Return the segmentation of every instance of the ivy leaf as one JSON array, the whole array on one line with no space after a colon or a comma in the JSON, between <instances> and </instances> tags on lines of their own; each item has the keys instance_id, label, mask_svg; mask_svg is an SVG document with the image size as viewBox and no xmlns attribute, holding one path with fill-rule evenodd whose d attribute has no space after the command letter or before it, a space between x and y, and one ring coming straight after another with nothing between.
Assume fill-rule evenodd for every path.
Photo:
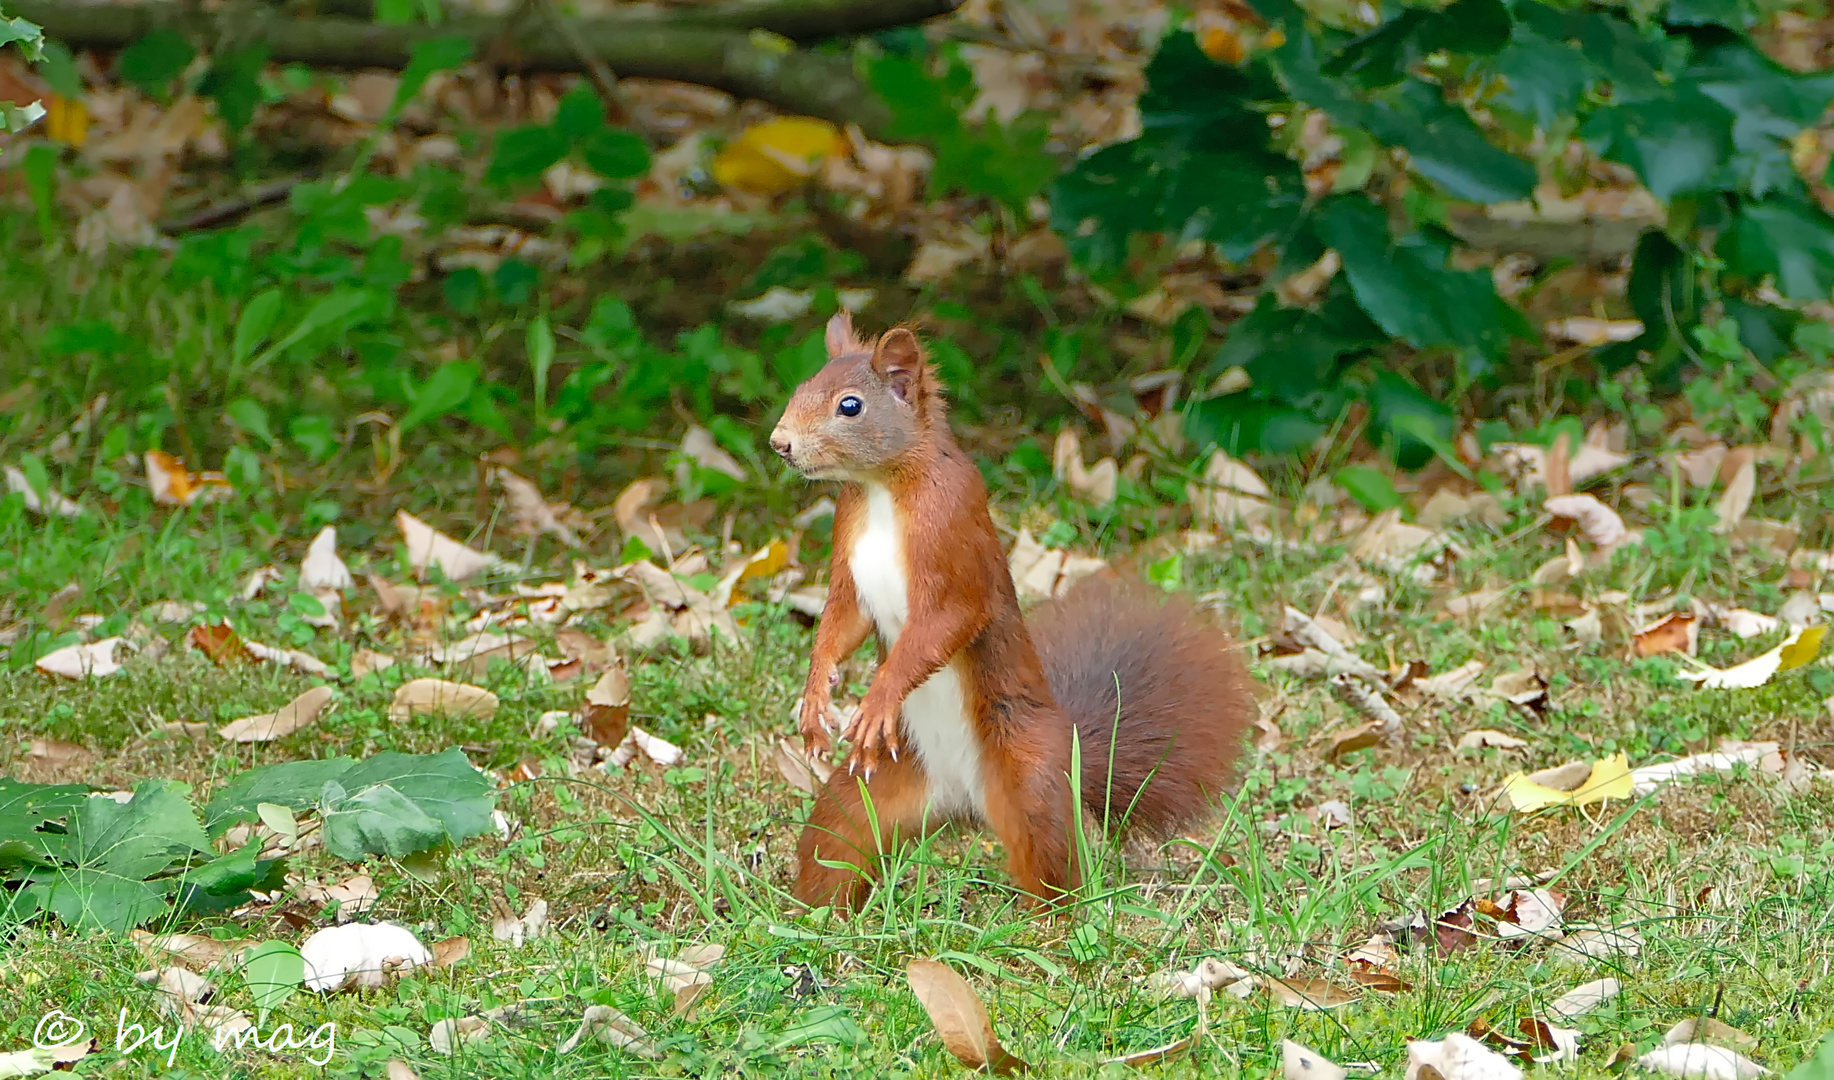
<instances>
[{"instance_id":1,"label":"ivy leaf","mask_svg":"<svg viewBox=\"0 0 1834 1080\"><path fill-rule=\"evenodd\" d=\"M1503 79L1506 88L1496 98L1500 105L1533 120L1541 130L1549 130L1565 117L1572 115L1585 92L1599 75L1579 50L1564 43L1550 40L1525 25L1517 24L1508 46L1491 61L1491 70Z\"/></svg>"}]
</instances>

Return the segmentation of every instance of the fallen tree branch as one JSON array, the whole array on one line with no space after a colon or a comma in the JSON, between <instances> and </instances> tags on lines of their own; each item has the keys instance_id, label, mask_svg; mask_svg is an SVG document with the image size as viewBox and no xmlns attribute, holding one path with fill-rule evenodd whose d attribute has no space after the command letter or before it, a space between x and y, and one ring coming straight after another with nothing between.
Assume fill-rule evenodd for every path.
<instances>
[{"instance_id":1,"label":"fallen tree branch","mask_svg":"<svg viewBox=\"0 0 1834 1080\"><path fill-rule=\"evenodd\" d=\"M960 0L739 0L700 8L678 8L568 21L573 33L566 36L535 20L514 30L506 49L493 58L503 70L520 73L583 72L582 51L622 77L658 78L693 83L764 101L788 112L858 125L868 136L883 138L892 115L886 105L859 80L848 57L781 48L753 36L753 28L805 39L905 24L952 10ZM263 41L273 61L343 69L405 67L416 42L460 35L476 42L479 56L504 30L500 19L468 17L449 20L439 26L387 26L345 18L305 18L242 10L234 23L238 38ZM111 50L125 47L159 26L175 26L202 40L216 40L228 13L194 12L170 0L146 3L72 3L68 0L9 0L9 9L35 23L70 48Z\"/></svg>"}]
</instances>

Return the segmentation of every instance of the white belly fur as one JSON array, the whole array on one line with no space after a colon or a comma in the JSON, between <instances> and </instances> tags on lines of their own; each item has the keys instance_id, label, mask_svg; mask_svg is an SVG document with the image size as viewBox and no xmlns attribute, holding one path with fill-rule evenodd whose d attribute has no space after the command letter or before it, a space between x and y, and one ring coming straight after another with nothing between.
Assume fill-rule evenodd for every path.
<instances>
[{"instance_id":1,"label":"white belly fur","mask_svg":"<svg viewBox=\"0 0 1834 1080\"><path fill-rule=\"evenodd\" d=\"M903 708L903 729L908 746L916 750L929 781L932 813L944 816L985 816L985 799L980 750L968 711L967 688L961 674L959 657L954 659L908 695ZM888 651L899 637L909 617L909 586L903 552L903 538L890 491L880 485L866 484L866 518L849 554L849 567L860 603L875 625Z\"/></svg>"}]
</instances>

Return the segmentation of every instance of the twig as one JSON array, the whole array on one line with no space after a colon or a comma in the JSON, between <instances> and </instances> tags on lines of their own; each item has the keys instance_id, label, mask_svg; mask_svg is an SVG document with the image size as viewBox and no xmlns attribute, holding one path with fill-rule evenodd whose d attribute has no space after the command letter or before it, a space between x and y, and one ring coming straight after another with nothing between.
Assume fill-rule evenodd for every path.
<instances>
[{"instance_id":1,"label":"twig","mask_svg":"<svg viewBox=\"0 0 1834 1080\"><path fill-rule=\"evenodd\" d=\"M557 34L565 41L585 69L586 75L610 113L612 122L626 126L630 118L630 109L617 83L615 73L591 48L578 32L572 22L565 17L552 0L539 0L540 5Z\"/></svg>"},{"instance_id":2,"label":"twig","mask_svg":"<svg viewBox=\"0 0 1834 1080\"><path fill-rule=\"evenodd\" d=\"M245 194L206 206L185 217L173 219L160 223L159 230L167 234L179 234L221 226L237 220L260 208L285 201L296 186L313 178L309 175L301 175L263 185Z\"/></svg>"}]
</instances>

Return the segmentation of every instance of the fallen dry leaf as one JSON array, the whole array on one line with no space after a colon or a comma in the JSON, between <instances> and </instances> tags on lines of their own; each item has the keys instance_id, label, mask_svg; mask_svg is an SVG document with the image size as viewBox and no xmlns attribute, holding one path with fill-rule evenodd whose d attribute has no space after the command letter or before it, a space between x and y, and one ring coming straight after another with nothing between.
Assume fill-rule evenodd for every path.
<instances>
[{"instance_id":1,"label":"fallen dry leaf","mask_svg":"<svg viewBox=\"0 0 1834 1080\"><path fill-rule=\"evenodd\" d=\"M1731 470L1731 476L1724 491L1713 506L1717 518L1712 531L1724 535L1734 531L1748 512L1756 492L1756 468L1755 453L1751 447L1738 447L1728 453L1720 471Z\"/></svg>"},{"instance_id":2,"label":"fallen dry leaf","mask_svg":"<svg viewBox=\"0 0 1834 1080\"><path fill-rule=\"evenodd\" d=\"M1634 632L1631 651L1639 658L1672 653L1684 653L1691 656L1698 652L1699 622L1693 614L1685 612L1674 612L1655 623Z\"/></svg>"},{"instance_id":3,"label":"fallen dry leaf","mask_svg":"<svg viewBox=\"0 0 1834 1080\"><path fill-rule=\"evenodd\" d=\"M1662 784L1677 778L1707 773L1730 772L1740 766L1756 767L1769 754L1777 752L1777 745L1759 743L1735 750L1690 755L1670 762L1640 767L1631 772L1634 794L1641 796L1653 791Z\"/></svg>"},{"instance_id":4,"label":"fallen dry leaf","mask_svg":"<svg viewBox=\"0 0 1834 1080\"><path fill-rule=\"evenodd\" d=\"M1547 1006L1546 1013L1557 1019L1572 1020L1596 1008L1604 1002L1616 996L1621 990L1621 983L1616 978L1602 978L1578 986L1557 998Z\"/></svg>"},{"instance_id":5,"label":"fallen dry leaf","mask_svg":"<svg viewBox=\"0 0 1834 1080\"><path fill-rule=\"evenodd\" d=\"M1742 639L1764 636L1782 629L1784 625L1783 619L1740 608L1732 609L1714 609L1713 615L1717 623L1736 636Z\"/></svg>"},{"instance_id":6,"label":"fallen dry leaf","mask_svg":"<svg viewBox=\"0 0 1834 1080\"><path fill-rule=\"evenodd\" d=\"M1528 746L1527 740L1489 729L1478 729L1465 733L1458 741L1454 749L1461 751L1485 748L1518 749Z\"/></svg>"},{"instance_id":7,"label":"fallen dry leaf","mask_svg":"<svg viewBox=\"0 0 1834 1080\"><path fill-rule=\"evenodd\" d=\"M1497 454L1510 472L1521 475L1527 486L1548 487L1548 448L1527 444L1513 444L1497 443L1490 448ZM1631 456L1583 442L1570 456L1567 467L1568 478L1571 484L1582 484L1595 477L1630 463Z\"/></svg>"},{"instance_id":8,"label":"fallen dry leaf","mask_svg":"<svg viewBox=\"0 0 1834 1080\"><path fill-rule=\"evenodd\" d=\"M1503 783L1503 790L1516 810L1526 813L1561 805L1583 806L1608 799L1630 798L1634 789L1626 755L1621 752L1611 757L1593 763L1585 780L1573 788L1564 790L1548 786L1520 773L1511 774Z\"/></svg>"},{"instance_id":9,"label":"fallen dry leaf","mask_svg":"<svg viewBox=\"0 0 1834 1080\"><path fill-rule=\"evenodd\" d=\"M907 967L907 978L913 992L924 1007L945 1047L962 1064L972 1069L985 1069L995 1074L1003 1075L1027 1069L1026 1063L1010 1054L1000 1045L984 1006L967 982L948 966L929 960L913 960Z\"/></svg>"},{"instance_id":10,"label":"fallen dry leaf","mask_svg":"<svg viewBox=\"0 0 1834 1080\"><path fill-rule=\"evenodd\" d=\"M1586 540L1601 551L1611 551L1629 541L1632 535L1617 512L1589 494L1572 494L1547 499L1542 508L1554 517L1574 520Z\"/></svg>"},{"instance_id":11,"label":"fallen dry leaf","mask_svg":"<svg viewBox=\"0 0 1834 1080\"><path fill-rule=\"evenodd\" d=\"M516 528L524 535L535 536L550 534L570 547L582 547L581 538L569 524L561 520L562 516L575 516L578 512L565 503L552 504L545 500L537 486L532 482L504 468L493 469L493 477L503 489L508 500Z\"/></svg>"},{"instance_id":12,"label":"fallen dry leaf","mask_svg":"<svg viewBox=\"0 0 1834 1080\"><path fill-rule=\"evenodd\" d=\"M644 972L647 976L657 981L668 992L675 995L694 987L708 985L712 980L711 970L724 955L724 945L711 944L689 948L672 957L665 957L653 952L646 953Z\"/></svg>"},{"instance_id":13,"label":"fallen dry leaf","mask_svg":"<svg viewBox=\"0 0 1834 1080\"><path fill-rule=\"evenodd\" d=\"M88 756L90 751L78 744L54 739L38 738L30 741L27 751L27 756L32 759L54 767L61 766Z\"/></svg>"},{"instance_id":14,"label":"fallen dry leaf","mask_svg":"<svg viewBox=\"0 0 1834 1080\"><path fill-rule=\"evenodd\" d=\"M436 567L452 582L464 581L499 564L501 560L497 556L475 550L436 530L404 510L397 513L395 521L403 537L410 565L423 575L429 567Z\"/></svg>"},{"instance_id":15,"label":"fallen dry leaf","mask_svg":"<svg viewBox=\"0 0 1834 1080\"><path fill-rule=\"evenodd\" d=\"M69 679L111 676L122 668L115 658L116 651L123 646L132 649L132 644L121 637L111 637L90 643L66 646L39 657L33 664L38 670Z\"/></svg>"},{"instance_id":16,"label":"fallen dry leaf","mask_svg":"<svg viewBox=\"0 0 1834 1080\"><path fill-rule=\"evenodd\" d=\"M834 766L826 761L808 756L801 748L787 740L779 740L773 751L773 760L779 771L790 784L807 794L812 794L827 783L833 772Z\"/></svg>"},{"instance_id":17,"label":"fallen dry leaf","mask_svg":"<svg viewBox=\"0 0 1834 1080\"><path fill-rule=\"evenodd\" d=\"M1099 558L1074 554L1060 549L1047 549L1026 529L1022 528L1009 558L1009 567L1019 598L1027 600L1061 597L1077 579L1107 570L1107 563Z\"/></svg>"},{"instance_id":18,"label":"fallen dry leaf","mask_svg":"<svg viewBox=\"0 0 1834 1080\"><path fill-rule=\"evenodd\" d=\"M305 964L305 985L309 989L323 993L334 991L352 982L360 988L379 988L389 972L406 970L433 962L433 955L410 930L392 923L350 923L319 930L304 940L300 948Z\"/></svg>"},{"instance_id":19,"label":"fallen dry leaf","mask_svg":"<svg viewBox=\"0 0 1834 1080\"><path fill-rule=\"evenodd\" d=\"M201 935L185 934L157 934L137 929L131 932L130 939L138 950L158 963L175 960L194 970L206 970L223 962L229 955L233 943Z\"/></svg>"},{"instance_id":20,"label":"fallen dry leaf","mask_svg":"<svg viewBox=\"0 0 1834 1080\"><path fill-rule=\"evenodd\" d=\"M1285 980L1266 976L1262 981L1270 997L1284 1007L1310 1011L1321 1011L1341 1007L1360 1000L1361 995L1323 979Z\"/></svg>"},{"instance_id":21,"label":"fallen dry leaf","mask_svg":"<svg viewBox=\"0 0 1834 1080\"><path fill-rule=\"evenodd\" d=\"M646 1057L659 1056L648 1040L648 1033L636 1022L621 1012L606 1005L591 1005L586 1008L581 1023L574 1033L559 1045L558 1052L563 1055L571 1052L589 1038Z\"/></svg>"},{"instance_id":22,"label":"fallen dry leaf","mask_svg":"<svg viewBox=\"0 0 1834 1080\"><path fill-rule=\"evenodd\" d=\"M1282 1080L1346 1080L1347 1070L1307 1047L1290 1040L1282 1040Z\"/></svg>"},{"instance_id":23,"label":"fallen dry leaf","mask_svg":"<svg viewBox=\"0 0 1834 1080\"><path fill-rule=\"evenodd\" d=\"M1698 1043L1682 1043L1659 1047L1639 1057L1636 1062L1644 1069L1677 1078L1698 1078L1702 1080L1745 1080L1770 1075L1770 1070L1751 1061L1729 1048Z\"/></svg>"},{"instance_id":24,"label":"fallen dry leaf","mask_svg":"<svg viewBox=\"0 0 1834 1080\"><path fill-rule=\"evenodd\" d=\"M389 716L392 721L400 721L416 715L431 714L458 717L488 718L494 714L500 704L497 695L480 687L431 678L421 678L403 684L397 691L390 705Z\"/></svg>"},{"instance_id":25,"label":"fallen dry leaf","mask_svg":"<svg viewBox=\"0 0 1834 1080\"><path fill-rule=\"evenodd\" d=\"M1503 1056L1464 1034L1455 1032L1438 1041L1411 1040L1407 1045L1407 1062L1405 1080L1431 1080L1435 1077L1445 1080L1519 1080L1523 1072Z\"/></svg>"},{"instance_id":26,"label":"fallen dry leaf","mask_svg":"<svg viewBox=\"0 0 1834 1080\"><path fill-rule=\"evenodd\" d=\"M304 692L287 705L273 713L246 717L230 722L219 729L218 735L225 740L242 743L270 741L285 737L316 722L335 695L331 687L319 686Z\"/></svg>"},{"instance_id":27,"label":"fallen dry leaf","mask_svg":"<svg viewBox=\"0 0 1834 1080\"><path fill-rule=\"evenodd\" d=\"M1270 492L1264 480L1247 465L1231 457L1219 449L1213 452L1206 465L1203 483L1187 484L1186 491L1195 519L1206 528L1231 529L1264 521L1271 513Z\"/></svg>"},{"instance_id":28,"label":"fallen dry leaf","mask_svg":"<svg viewBox=\"0 0 1834 1080\"><path fill-rule=\"evenodd\" d=\"M352 678L356 678L394 666L396 660L391 656L368 649L358 649L353 653L350 666Z\"/></svg>"},{"instance_id":29,"label":"fallen dry leaf","mask_svg":"<svg viewBox=\"0 0 1834 1080\"><path fill-rule=\"evenodd\" d=\"M346 923L372 909L380 897L380 891L370 874L360 874L328 886L309 881L289 881L299 899L307 904L322 907L335 905L335 918L338 923Z\"/></svg>"},{"instance_id":30,"label":"fallen dry leaf","mask_svg":"<svg viewBox=\"0 0 1834 1080\"><path fill-rule=\"evenodd\" d=\"M1817 658L1827 630L1825 624L1800 628L1794 631L1786 641L1769 651L1731 668L1719 669L1694 661L1695 670L1677 672L1677 677L1697 682L1706 689L1751 689L1765 684L1776 674L1805 666Z\"/></svg>"},{"instance_id":31,"label":"fallen dry leaf","mask_svg":"<svg viewBox=\"0 0 1834 1080\"><path fill-rule=\"evenodd\" d=\"M710 431L697 425L691 425L686 433L680 446L681 453L699 467L725 474L735 480L743 482L749 476L745 467L719 444ZM679 470L675 480L678 488L688 487L686 473Z\"/></svg>"},{"instance_id":32,"label":"fallen dry leaf","mask_svg":"<svg viewBox=\"0 0 1834 1080\"><path fill-rule=\"evenodd\" d=\"M84 512L80 505L53 489L47 490L42 500L23 471L14 466L5 466L4 471L5 488L8 492L19 494L26 509L33 513L71 518L79 516Z\"/></svg>"},{"instance_id":33,"label":"fallen dry leaf","mask_svg":"<svg viewBox=\"0 0 1834 1080\"><path fill-rule=\"evenodd\" d=\"M456 936L433 943L430 950L433 966L440 968L452 967L469 956L470 950L469 938L465 936Z\"/></svg>"},{"instance_id":34,"label":"fallen dry leaf","mask_svg":"<svg viewBox=\"0 0 1834 1080\"><path fill-rule=\"evenodd\" d=\"M354 580L347 566L337 554L337 534L334 526L326 526L317 535L309 546L299 572L300 589L317 594L320 590L340 591L354 587Z\"/></svg>"},{"instance_id":35,"label":"fallen dry leaf","mask_svg":"<svg viewBox=\"0 0 1834 1080\"><path fill-rule=\"evenodd\" d=\"M232 490L228 480L220 473L191 473L180 459L162 451L150 450L144 454L144 463L149 486L154 502L163 505L188 506L196 502L228 496Z\"/></svg>"},{"instance_id":36,"label":"fallen dry leaf","mask_svg":"<svg viewBox=\"0 0 1834 1080\"><path fill-rule=\"evenodd\" d=\"M428 1039L431 1049L440 1054L449 1056L454 1054L459 1044L481 1041L489 1035L490 1022L481 1016L468 1015L463 1017L445 1018L436 1022L429 1031Z\"/></svg>"},{"instance_id":37,"label":"fallen dry leaf","mask_svg":"<svg viewBox=\"0 0 1834 1080\"><path fill-rule=\"evenodd\" d=\"M1664 1046L1691 1043L1708 1043L1734 1047L1751 1048L1758 1044L1758 1039L1748 1033L1710 1016L1685 1018L1670 1028L1664 1035L1663 1042Z\"/></svg>"},{"instance_id":38,"label":"fallen dry leaf","mask_svg":"<svg viewBox=\"0 0 1834 1080\"><path fill-rule=\"evenodd\" d=\"M581 725L585 734L601 746L614 747L622 743L628 734L631 703L629 679L622 666L618 664L607 669L586 696L580 713Z\"/></svg>"},{"instance_id":39,"label":"fallen dry leaf","mask_svg":"<svg viewBox=\"0 0 1834 1080\"><path fill-rule=\"evenodd\" d=\"M623 741L619 743L604 764L604 768L625 768L640 755L665 768L679 764L686 756L680 748L633 725L629 729Z\"/></svg>"},{"instance_id":40,"label":"fallen dry leaf","mask_svg":"<svg viewBox=\"0 0 1834 1080\"><path fill-rule=\"evenodd\" d=\"M518 916L501 900L493 899L494 916L492 926L492 935L494 939L518 948L545 935L548 923L549 903L543 899L537 898L532 900L524 914Z\"/></svg>"},{"instance_id":41,"label":"fallen dry leaf","mask_svg":"<svg viewBox=\"0 0 1834 1080\"><path fill-rule=\"evenodd\" d=\"M1053 460L1053 474L1057 481L1066 485L1074 494L1095 506L1105 506L1113 502L1118 492L1120 468L1112 457L1104 457L1093 466L1085 465L1079 434L1072 428L1064 428L1059 434L1054 445Z\"/></svg>"}]
</instances>

